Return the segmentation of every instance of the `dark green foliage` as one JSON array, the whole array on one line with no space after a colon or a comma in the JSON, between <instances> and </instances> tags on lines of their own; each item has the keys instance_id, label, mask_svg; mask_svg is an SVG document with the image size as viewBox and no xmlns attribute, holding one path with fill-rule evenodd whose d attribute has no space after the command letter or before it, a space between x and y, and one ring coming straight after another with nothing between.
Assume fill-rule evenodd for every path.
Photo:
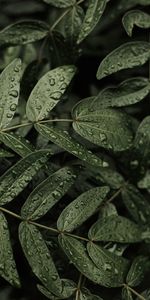
<instances>
[{"instance_id":1,"label":"dark green foliage","mask_svg":"<svg viewBox=\"0 0 150 300\"><path fill-rule=\"evenodd\" d=\"M148 36L150 27L149 0L12 0L0 0L0 168L0 300L44 300L48 299L91 300L150 300L149 284L150 268L150 116L150 72L149 68L150 56L150 40Z\"/></svg>"}]
</instances>

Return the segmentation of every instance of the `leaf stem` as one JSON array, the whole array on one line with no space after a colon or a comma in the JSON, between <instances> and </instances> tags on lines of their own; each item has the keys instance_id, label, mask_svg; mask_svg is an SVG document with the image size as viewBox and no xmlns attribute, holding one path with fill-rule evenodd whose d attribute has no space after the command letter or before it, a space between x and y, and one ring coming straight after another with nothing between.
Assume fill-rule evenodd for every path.
<instances>
[{"instance_id":1,"label":"leaf stem","mask_svg":"<svg viewBox=\"0 0 150 300\"><path fill-rule=\"evenodd\" d=\"M110 203L111 202L120 194L122 190L126 185L128 182L127 180L114 194L109 198L111 199L108 199L106 203Z\"/></svg>"},{"instance_id":2,"label":"leaf stem","mask_svg":"<svg viewBox=\"0 0 150 300\"><path fill-rule=\"evenodd\" d=\"M86 0L79 0L76 4L78 5L85 1Z\"/></svg>"},{"instance_id":3,"label":"leaf stem","mask_svg":"<svg viewBox=\"0 0 150 300\"><path fill-rule=\"evenodd\" d=\"M80 298L80 290L82 281L83 275L81 272L80 274L77 287L75 300L79 300Z\"/></svg>"},{"instance_id":4,"label":"leaf stem","mask_svg":"<svg viewBox=\"0 0 150 300\"><path fill-rule=\"evenodd\" d=\"M1 132L5 132L16 129L23 127L32 125L37 124L51 123L54 122L72 122L75 120L71 119L52 119L48 120L44 120L35 122L30 122L16 125L11 127L6 127L8 128L1 129Z\"/></svg>"},{"instance_id":5,"label":"leaf stem","mask_svg":"<svg viewBox=\"0 0 150 300\"><path fill-rule=\"evenodd\" d=\"M105 202L108 203L109 203L113 201L120 193L122 189L122 187L118 189L117 192L116 192L109 198L111 199L107 199L109 200Z\"/></svg>"},{"instance_id":6,"label":"leaf stem","mask_svg":"<svg viewBox=\"0 0 150 300\"><path fill-rule=\"evenodd\" d=\"M52 119L50 120L44 120L36 122L34 123L40 123L40 124L44 123L55 122L72 122L75 120L71 119Z\"/></svg>"},{"instance_id":7,"label":"leaf stem","mask_svg":"<svg viewBox=\"0 0 150 300\"><path fill-rule=\"evenodd\" d=\"M0 207L0 211L4 212L20 220L22 220L21 216L17 214L2 207Z\"/></svg>"},{"instance_id":8,"label":"leaf stem","mask_svg":"<svg viewBox=\"0 0 150 300\"><path fill-rule=\"evenodd\" d=\"M8 128L1 129L1 132L5 132L16 129L27 126L34 124L30 122L27 123L20 124L10 127L6 127Z\"/></svg>"},{"instance_id":9,"label":"leaf stem","mask_svg":"<svg viewBox=\"0 0 150 300\"><path fill-rule=\"evenodd\" d=\"M147 300L145 298L133 289L129 286L127 284L123 284L123 286L129 290L141 300Z\"/></svg>"},{"instance_id":10,"label":"leaf stem","mask_svg":"<svg viewBox=\"0 0 150 300\"><path fill-rule=\"evenodd\" d=\"M0 211L2 211L22 221L26 221L30 224L34 225L40 228L48 230L56 233L59 234L61 233L58 229L51 227L35 222L31 220L26 219L28 220L26 220L19 215L9 210L2 207L0 207ZM85 238L84 237L73 234L66 232L62 232L65 234L73 237L84 241L89 242L89 239Z\"/></svg>"},{"instance_id":11,"label":"leaf stem","mask_svg":"<svg viewBox=\"0 0 150 300\"><path fill-rule=\"evenodd\" d=\"M60 233L59 230L56 229L48 226L46 226L36 222L28 220L28 224L29 223L38 227L41 228L55 232L58 234Z\"/></svg>"},{"instance_id":12,"label":"leaf stem","mask_svg":"<svg viewBox=\"0 0 150 300\"><path fill-rule=\"evenodd\" d=\"M72 237L79 239L84 241L89 242L90 240L84 237L73 234L66 232L62 232L65 234Z\"/></svg>"},{"instance_id":13,"label":"leaf stem","mask_svg":"<svg viewBox=\"0 0 150 300\"><path fill-rule=\"evenodd\" d=\"M60 16L54 23L51 27L50 29L51 33L55 28L61 21L68 12L70 12L71 8L70 8L66 10L60 15Z\"/></svg>"}]
</instances>

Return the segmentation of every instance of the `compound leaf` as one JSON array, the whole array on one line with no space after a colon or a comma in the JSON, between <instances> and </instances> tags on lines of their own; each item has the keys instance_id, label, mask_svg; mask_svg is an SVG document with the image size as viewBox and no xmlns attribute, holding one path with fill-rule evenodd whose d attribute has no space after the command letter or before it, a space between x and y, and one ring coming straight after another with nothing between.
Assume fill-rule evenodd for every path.
<instances>
[{"instance_id":1,"label":"compound leaf","mask_svg":"<svg viewBox=\"0 0 150 300\"><path fill-rule=\"evenodd\" d=\"M76 176L72 170L72 169L68 167L64 167L53 174L51 175L36 187L29 196L25 203L24 204L21 210L21 214L23 218L32 220L36 220L38 219L47 213L47 211L51 209L64 195L69 189L74 182L76 178Z\"/></svg>"},{"instance_id":2,"label":"compound leaf","mask_svg":"<svg viewBox=\"0 0 150 300\"><path fill-rule=\"evenodd\" d=\"M34 274L38 277L45 287L47 287L50 291L56 295L60 295L62 290L62 283L51 256L46 244L41 234L37 228L33 225L26 222L22 222L19 226L19 237L22 248L26 258Z\"/></svg>"},{"instance_id":3,"label":"compound leaf","mask_svg":"<svg viewBox=\"0 0 150 300\"><path fill-rule=\"evenodd\" d=\"M50 150L40 150L30 154L24 158L20 160L14 165L5 172L0 178L0 205L3 205L9 202L15 198L28 184L32 179L33 177L41 168L46 162L50 153Z\"/></svg>"},{"instance_id":4,"label":"compound leaf","mask_svg":"<svg viewBox=\"0 0 150 300\"><path fill-rule=\"evenodd\" d=\"M76 70L75 66L67 65L69 66L61 66L49 71L43 76L42 77L35 86L32 91L27 102L26 111L27 116L29 120L35 122L46 118L51 110L54 108L61 98L68 86L70 82L75 74Z\"/></svg>"},{"instance_id":5,"label":"compound leaf","mask_svg":"<svg viewBox=\"0 0 150 300\"><path fill-rule=\"evenodd\" d=\"M85 246L78 240L72 237L61 234L59 237L59 242L62 248L68 257L69 259L82 274L89 279L94 282L100 285L108 287L116 287L116 285L114 281L109 281L108 274L107 277L103 270L98 268L93 262L88 255ZM106 257L103 262L104 263L108 261L108 258Z\"/></svg>"},{"instance_id":6,"label":"compound leaf","mask_svg":"<svg viewBox=\"0 0 150 300\"><path fill-rule=\"evenodd\" d=\"M126 218L121 216L113 215L108 217L100 219L95 223L94 223L90 229L88 234L89 238L90 239L94 241L109 241L121 243L134 243L141 242L142 240L142 229L138 225Z\"/></svg>"},{"instance_id":7,"label":"compound leaf","mask_svg":"<svg viewBox=\"0 0 150 300\"><path fill-rule=\"evenodd\" d=\"M20 87L20 81L22 73L21 68L21 61L20 59L16 59L6 67L0 75L0 127L1 129L7 127L7 126L11 121L15 113L17 106L19 97Z\"/></svg>"},{"instance_id":8,"label":"compound leaf","mask_svg":"<svg viewBox=\"0 0 150 300\"><path fill-rule=\"evenodd\" d=\"M18 135L13 132L5 132L5 131L0 133L0 141L4 143L5 145L11 149L16 153L22 157L24 157L31 153L35 150L34 146L27 140L24 138Z\"/></svg>"},{"instance_id":9,"label":"compound leaf","mask_svg":"<svg viewBox=\"0 0 150 300\"><path fill-rule=\"evenodd\" d=\"M108 167L108 163L97 156L95 155L90 151L83 145L79 143L74 139L70 136L68 132L60 129L53 126L49 126L41 124L38 124L34 125L36 130L42 135L47 138L51 141L67 151L80 159L85 162L96 167Z\"/></svg>"},{"instance_id":10,"label":"compound leaf","mask_svg":"<svg viewBox=\"0 0 150 300\"><path fill-rule=\"evenodd\" d=\"M12 45L23 45L29 43L30 43L43 39L49 32L49 26L45 23L41 21L33 20L26 20L24 21L20 21L10 25L2 30L1 32L0 30L0 44L1 46Z\"/></svg>"},{"instance_id":11,"label":"compound leaf","mask_svg":"<svg viewBox=\"0 0 150 300\"><path fill-rule=\"evenodd\" d=\"M104 200L107 195L109 191L109 187L105 186L103 187L99 187L93 188L85 192L78 197L67 206L62 212L58 219L57 224L59 230L62 231L66 231L70 232L77 228L79 226L91 216L94 214L94 213Z\"/></svg>"},{"instance_id":12,"label":"compound leaf","mask_svg":"<svg viewBox=\"0 0 150 300\"><path fill-rule=\"evenodd\" d=\"M120 46L114 50L103 59L98 69L97 74L97 79L101 79L118 71L125 69L132 68L138 66L140 66L146 63L150 57L150 44L149 42L139 41L135 41L133 42L129 42L124 44Z\"/></svg>"},{"instance_id":13,"label":"compound leaf","mask_svg":"<svg viewBox=\"0 0 150 300\"><path fill-rule=\"evenodd\" d=\"M79 34L78 40L77 42L79 43L83 41L89 34L92 31L99 21L105 9L107 1L105 0L90 0L88 4L88 7L83 22L80 33Z\"/></svg>"},{"instance_id":14,"label":"compound leaf","mask_svg":"<svg viewBox=\"0 0 150 300\"><path fill-rule=\"evenodd\" d=\"M88 253L94 263L103 273L104 279L105 277L106 282L108 282L109 286L114 287L121 286L125 279L127 273L128 267L128 261L125 259L116 255L113 253L111 253L107 250L91 242L90 241L87 245L87 247Z\"/></svg>"},{"instance_id":15,"label":"compound leaf","mask_svg":"<svg viewBox=\"0 0 150 300\"><path fill-rule=\"evenodd\" d=\"M0 275L12 285L20 287L20 281L19 276L17 271L15 262L13 257L13 253L10 240L9 231L7 221L3 213L1 211L0 213L0 235L1 239L0 248Z\"/></svg>"},{"instance_id":16,"label":"compound leaf","mask_svg":"<svg viewBox=\"0 0 150 300\"><path fill-rule=\"evenodd\" d=\"M87 113L85 105L85 110L80 107L80 102L73 110L73 120L74 118L73 126L74 130L83 137L95 144L109 150L118 151L122 151L127 149L131 147L132 143L133 135L131 129L131 123L128 115L127 114L117 110L108 108L109 109L104 109L93 111L92 107L90 112Z\"/></svg>"},{"instance_id":17,"label":"compound leaf","mask_svg":"<svg viewBox=\"0 0 150 300\"><path fill-rule=\"evenodd\" d=\"M134 26L135 25L141 28L146 28L144 29L150 28L150 15L142 11L138 10L131 10L133 11L128 11L123 17L122 22L124 27L126 31L129 36L132 36L132 33Z\"/></svg>"}]
</instances>

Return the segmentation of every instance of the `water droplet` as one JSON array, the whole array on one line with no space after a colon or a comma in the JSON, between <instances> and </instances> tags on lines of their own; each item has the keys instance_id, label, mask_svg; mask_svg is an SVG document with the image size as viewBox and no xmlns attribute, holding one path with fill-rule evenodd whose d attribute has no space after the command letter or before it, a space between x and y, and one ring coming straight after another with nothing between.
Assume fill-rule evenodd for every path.
<instances>
[{"instance_id":1,"label":"water droplet","mask_svg":"<svg viewBox=\"0 0 150 300\"><path fill-rule=\"evenodd\" d=\"M11 111L15 111L17 106L15 103L13 104L11 104L10 109Z\"/></svg>"},{"instance_id":2,"label":"water droplet","mask_svg":"<svg viewBox=\"0 0 150 300\"><path fill-rule=\"evenodd\" d=\"M9 95L13 97L17 97L18 95L18 91L16 90L11 90L13 91L9 92Z\"/></svg>"},{"instance_id":3,"label":"water droplet","mask_svg":"<svg viewBox=\"0 0 150 300\"><path fill-rule=\"evenodd\" d=\"M111 265L107 263L105 263L103 268L104 268L105 271L110 270L112 269Z\"/></svg>"},{"instance_id":4,"label":"water droplet","mask_svg":"<svg viewBox=\"0 0 150 300\"><path fill-rule=\"evenodd\" d=\"M12 118L14 116L12 114L8 113L7 116L7 118Z\"/></svg>"}]
</instances>

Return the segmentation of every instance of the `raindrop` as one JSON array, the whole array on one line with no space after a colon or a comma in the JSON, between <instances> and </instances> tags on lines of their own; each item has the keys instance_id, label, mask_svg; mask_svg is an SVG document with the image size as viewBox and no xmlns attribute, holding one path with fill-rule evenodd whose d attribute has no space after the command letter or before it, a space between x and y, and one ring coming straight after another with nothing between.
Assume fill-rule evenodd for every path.
<instances>
[{"instance_id":1,"label":"raindrop","mask_svg":"<svg viewBox=\"0 0 150 300\"><path fill-rule=\"evenodd\" d=\"M14 116L12 114L8 113L7 116L7 118L12 118Z\"/></svg>"},{"instance_id":2,"label":"raindrop","mask_svg":"<svg viewBox=\"0 0 150 300\"><path fill-rule=\"evenodd\" d=\"M13 91L9 92L9 95L13 97L17 97L18 95L18 91L16 90L11 90Z\"/></svg>"},{"instance_id":3,"label":"raindrop","mask_svg":"<svg viewBox=\"0 0 150 300\"><path fill-rule=\"evenodd\" d=\"M11 111L15 111L17 106L16 104L11 104L10 109Z\"/></svg>"},{"instance_id":4,"label":"raindrop","mask_svg":"<svg viewBox=\"0 0 150 300\"><path fill-rule=\"evenodd\" d=\"M105 271L110 270L112 269L111 265L107 263L104 264L104 269Z\"/></svg>"}]
</instances>

